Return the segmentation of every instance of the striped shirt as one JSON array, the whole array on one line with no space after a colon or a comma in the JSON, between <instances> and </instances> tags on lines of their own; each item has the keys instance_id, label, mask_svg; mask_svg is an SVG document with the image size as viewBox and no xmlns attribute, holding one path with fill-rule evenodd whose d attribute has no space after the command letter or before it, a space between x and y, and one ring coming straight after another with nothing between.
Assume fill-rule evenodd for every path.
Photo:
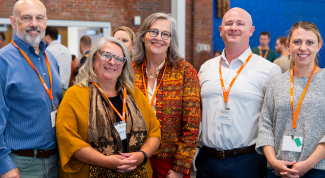
<instances>
[{"instance_id":1,"label":"striped shirt","mask_svg":"<svg viewBox=\"0 0 325 178\"><path fill-rule=\"evenodd\" d=\"M0 175L1 175L17 167L9 156L11 149L15 150L34 149L52 149L56 147L55 128L52 128L50 115L52 103L37 74L24 57L19 50L10 43L0 50ZM47 85L50 86L49 77L44 52L47 46L42 40L39 46L40 50L39 55L36 54L34 48L23 41L16 36L12 39L28 56ZM59 74L59 67L54 57L50 52L46 51L51 69L52 79L52 91L56 108L61 100L62 89Z\"/></svg>"}]
</instances>

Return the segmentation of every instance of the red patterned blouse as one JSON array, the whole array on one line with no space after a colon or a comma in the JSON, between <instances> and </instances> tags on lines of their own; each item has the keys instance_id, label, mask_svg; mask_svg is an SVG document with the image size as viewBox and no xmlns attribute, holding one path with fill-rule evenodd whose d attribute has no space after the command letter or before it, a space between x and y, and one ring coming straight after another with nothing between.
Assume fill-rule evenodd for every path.
<instances>
[{"instance_id":1,"label":"red patterned blouse","mask_svg":"<svg viewBox=\"0 0 325 178\"><path fill-rule=\"evenodd\" d=\"M186 175L189 173L197 145L200 123L201 118L200 99L200 88L198 76L196 71L191 64L188 63L181 59L176 65L173 65L169 62L160 86L159 87L156 97L156 113L157 117L160 122L161 133L162 135L160 149L157 155L158 159L167 158L174 158L173 162L172 169ZM145 64L143 70L145 74L142 73L142 65L132 63L135 74L135 84L145 95L145 90L143 84L143 75L146 85L147 81L146 67ZM158 75L157 83L159 83L163 73L164 67L162 67Z\"/></svg>"}]
</instances>

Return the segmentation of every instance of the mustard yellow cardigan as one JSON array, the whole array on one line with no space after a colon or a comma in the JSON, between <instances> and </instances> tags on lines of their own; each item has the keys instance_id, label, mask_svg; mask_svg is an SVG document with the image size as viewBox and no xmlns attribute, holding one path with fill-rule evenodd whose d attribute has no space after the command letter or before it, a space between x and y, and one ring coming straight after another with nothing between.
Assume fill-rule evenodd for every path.
<instances>
[{"instance_id":1,"label":"mustard yellow cardigan","mask_svg":"<svg viewBox=\"0 0 325 178\"><path fill-rule=\"evenodd\" d=\"M56 133L59 151L60 159L58 160L59 166L59 178L89 178L89 164L84 163L76 159L72 156L74 152L84 147L92 147L88 142L88 124L89 102L89 87L81 87L77 85L73 85L66 93L58 109L56 124ZM147 132L146 139L150 137L156 137L161 139L160 124L146 98L140 90L136 86L132 95L143 115L147 125ZM150 163L148 158L147 168L149 173L150 178L152 174L152 171Z\"/></svg>"}]
</instances>

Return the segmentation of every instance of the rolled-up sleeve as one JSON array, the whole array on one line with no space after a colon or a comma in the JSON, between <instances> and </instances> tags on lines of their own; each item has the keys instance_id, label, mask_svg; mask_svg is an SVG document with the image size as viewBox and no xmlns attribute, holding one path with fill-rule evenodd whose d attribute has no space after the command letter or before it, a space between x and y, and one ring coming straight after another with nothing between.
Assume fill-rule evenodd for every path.
<instances>
[{"instance_id":1,"label":"rolled-up sleeve","mask_svg":"<svg viewBox=\"0 0 325 178\"><path fill-rule=\"evenodd\" d=\"M319 142L318 141L319 144L324 143L325 143L325 134Z\"/></svg>"}]
</instances>

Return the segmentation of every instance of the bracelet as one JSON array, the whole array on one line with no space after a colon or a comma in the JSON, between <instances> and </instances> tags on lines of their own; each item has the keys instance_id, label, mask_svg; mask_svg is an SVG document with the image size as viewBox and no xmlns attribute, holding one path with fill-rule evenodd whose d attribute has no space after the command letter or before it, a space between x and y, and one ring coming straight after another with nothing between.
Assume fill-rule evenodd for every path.
<instances>
[{"instance_id":1,"label":"bracelet","mask_svg":"<svg viewBox=\"0 0 325 178\"><path fill-rule=\"evenodd\" d=\"M144 151L140 150L139 152L142 152L144 156L144 160L142 164L145 164L147 161L148 157L146 153Z\"/></svg>"}]
</instances>

